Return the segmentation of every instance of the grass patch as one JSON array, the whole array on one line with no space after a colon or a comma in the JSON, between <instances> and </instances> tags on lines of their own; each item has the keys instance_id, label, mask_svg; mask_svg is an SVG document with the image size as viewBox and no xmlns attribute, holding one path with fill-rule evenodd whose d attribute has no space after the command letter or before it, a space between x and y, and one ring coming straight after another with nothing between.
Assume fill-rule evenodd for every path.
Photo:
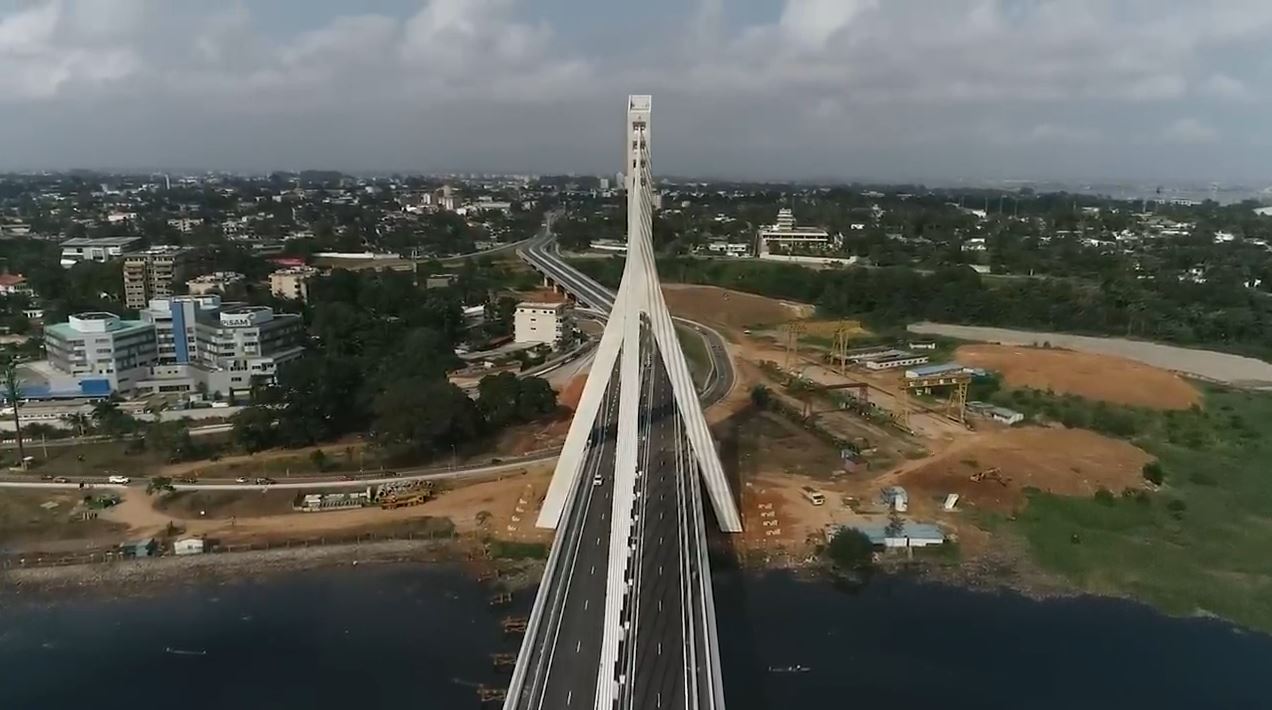
<instances>
[{"instance_id":1,"label":"grass patch","mask_svg":"<svg viewBox=\"0 0 1272 710\"><path fill-rule=\"evenodd\" d=\"M697 332L690 328L677 324L675 328L690 371L696 385L702 386L711 370L712 365L711 358L704 340Z\"/></svg>"},{"instance_id":2,"label":"grass patch","mask_svg":"<svg viewBox=\"0 0 1272 710\"><path fill-rule=\"evenodd\" d=\"M1266 558L1272 546L1272 479L1266 463L1272 459L1272 395L1206 386L1204 408L1178 412L1155 412L1130 408L1113 416L1129 416L1134 430L1123 435L1159 458L1164 478L1162 489L1151 493L1117 492L1079 500L1032 491L1026 508L1011 525L1025 536L1037 562L1091 592L1129 594L1175 614L1210 612L1251 627L1272 632L1272 568Z\"/></svg>"}]
</instances>

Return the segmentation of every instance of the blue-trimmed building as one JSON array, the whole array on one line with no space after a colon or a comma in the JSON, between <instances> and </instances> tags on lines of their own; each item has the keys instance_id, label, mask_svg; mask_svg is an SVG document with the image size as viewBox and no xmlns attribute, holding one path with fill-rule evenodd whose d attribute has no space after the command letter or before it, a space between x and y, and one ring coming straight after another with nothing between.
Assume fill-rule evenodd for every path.
<instances>
[{"instance_id":1,"label":"blue-trimmed building","mask_svg":"<svg viewBox=\"0 0 1272 710\"><path fill-rule=\"evenodd\" d=\"M150 369L157 361L156 331L151 324L138 320L126 320L108 312L88 312L74 315L65 323L46 326L44 334L50 368L45 373L50 393L85 396L107 396L113 392L130 390L150 375Z\"/></svg>"},{"instance_id":2,"label":"blue-trimmed building","mask_svg":"<svg viewBox=\"0 0 1272 710\"><path fill-rule=\"evenodd\" d=\"M249 391L255 383L272 381L279 365L303 355L303 324L299 314L275 314L270 307L222 303L217 294L152 299L147 308L140 311L141 320L127 320L106 312L81 313L70 317L69 322L45 327L48 361L26 365L29 381L23 383L23 392L34 399L77 397L105 397L115 393L191 393L205 386L207 393L225 396Z\"/></svg>"}]
</instances>

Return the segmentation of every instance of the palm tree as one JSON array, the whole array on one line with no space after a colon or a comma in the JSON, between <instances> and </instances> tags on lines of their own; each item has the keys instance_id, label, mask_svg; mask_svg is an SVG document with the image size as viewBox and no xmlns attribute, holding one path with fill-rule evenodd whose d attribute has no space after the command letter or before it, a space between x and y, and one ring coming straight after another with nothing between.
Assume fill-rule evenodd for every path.
<instances>
[{"instance_id":1,"label":"palm tree","mask_svg":"<svg viewBox=\"0 0 1272 710\"><path fill-rule=\"evenodd\" d=\"M67 416L66 420L76 431L78 436L84 436L91 425L92 421L90 417L83 413L77 412Z\"/></svg>"},{"instance_id":2,"label":"palm tree","mask_svg":"<svg viewBox=\"0 0 1272 710\"><path fill-rule=\"evenodd\" d=\"M3 382L5 389L5 395L13 410L13 418L20 466L25 467L25 455L19 410L19 399L20 395L18 373L18 363L13 358L8 358L0 365L3 369Z\"/></svg>"}]
</instances>

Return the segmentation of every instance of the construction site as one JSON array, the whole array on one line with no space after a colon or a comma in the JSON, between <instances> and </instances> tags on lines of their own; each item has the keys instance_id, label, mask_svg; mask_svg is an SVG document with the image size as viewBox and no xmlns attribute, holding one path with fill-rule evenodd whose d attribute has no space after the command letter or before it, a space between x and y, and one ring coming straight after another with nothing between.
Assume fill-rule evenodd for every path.
<instances>
[{"instance_id":1,"label":"construction site","mask_svg":"<svg viewBox=\"0 0 1272 710\"><path fill-rule=\"evenodd\" d=\"M937 522L957 540L964 531L978 537L967 509L1010 513L1026 503L1025 491L1032 488L1064 495L1090 495L1100 488L1116 491L1143 486L1140 469L1152 457L1128 443L1085 430L1028 425L1021 413L968 397L978 377L998 376L1010 385L1032 353L1013 354L1015 368L988 367L990 351L982 349L962 358L965 345L919 338L882 339L854 320L814 320L812 307L709 287L672 285L665 288L673 311L717 328L729 342L738 376L729 419L717 418L720 438L734 438L746 527L741 545L769 562L782 557L796 563L831 530L848 524L872 536L899 516L906 526ZM1099 369L1088 366L1089 355L1073 354L1080 377L1063 367L1068 351L1040 351L1048 369L1041 375L1035 372L1023 386L1069 386L1086 395L1100 392ZM1173 403L1185 401L1179 389L1190 385L1173 374L1108 358L1110 371L1138 373L1142 381L1175 384ZM763 411L755 411L756 388L764 389ZM904 528L907 538L935 528ZM879 544L894 546L898 542L879 532ZM811 503L807 488L816 489L820 503Z\"/></svg>"}]
</instances>

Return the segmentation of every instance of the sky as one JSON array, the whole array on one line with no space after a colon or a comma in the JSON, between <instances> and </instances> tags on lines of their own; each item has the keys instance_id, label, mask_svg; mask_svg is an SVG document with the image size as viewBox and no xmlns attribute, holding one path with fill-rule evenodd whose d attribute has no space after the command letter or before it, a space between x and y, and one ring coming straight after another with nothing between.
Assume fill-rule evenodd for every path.
<instances>
[{"instance_id":1,"label":"sky","mask_svg":"<svg viewBox=\"0 0 1272 710\"><path fill-rule=\"evenodd\" d=\"M73 168L270 171L313 168L361 171L557 173L611 174L621 167L624 98L631 93L653 94L652 142L654 167L661 174L767 180L805 179L957 181L1016 179L1207 181L1272 184L1272 0L484 0L0 0L0 171Z\"/></svg>"}]
</instances>

